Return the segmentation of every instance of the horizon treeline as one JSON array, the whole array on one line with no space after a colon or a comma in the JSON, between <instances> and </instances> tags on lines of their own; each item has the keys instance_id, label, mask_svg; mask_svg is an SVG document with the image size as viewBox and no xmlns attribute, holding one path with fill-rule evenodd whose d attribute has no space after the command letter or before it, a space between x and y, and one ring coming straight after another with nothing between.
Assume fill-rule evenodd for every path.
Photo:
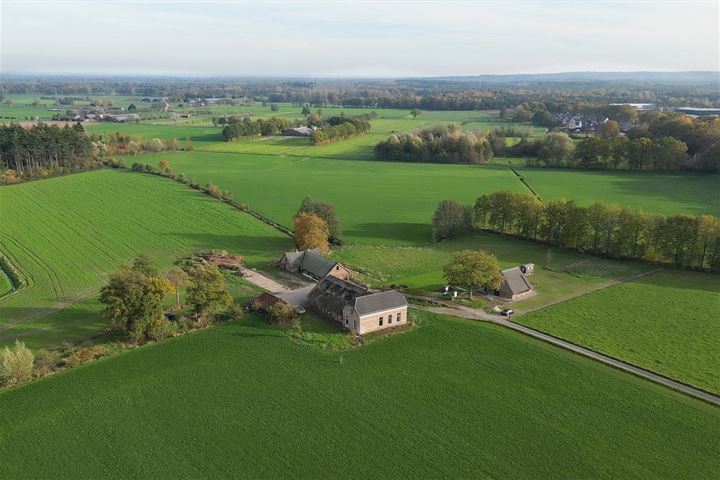
<instances>
[{"instance_id":1,"label":"horizon treeline","mask_svg":"<svg viewBox=\"0 0 720 480\"><path fill-rule=\"evenodd\" d=\"M581 253L589 253L611 258L637 260L705 271L720 272L720 218L712 215L693 215L683 214L667 216L646 213L599 202L586 206L562 199L543 203L532 195L504 190L478 197L473 205L463 205L450 200L441 201L433 216L433 231L435 240L455 238L479 230L488 230L574 250Z\"/></svg>"}]
</instances>

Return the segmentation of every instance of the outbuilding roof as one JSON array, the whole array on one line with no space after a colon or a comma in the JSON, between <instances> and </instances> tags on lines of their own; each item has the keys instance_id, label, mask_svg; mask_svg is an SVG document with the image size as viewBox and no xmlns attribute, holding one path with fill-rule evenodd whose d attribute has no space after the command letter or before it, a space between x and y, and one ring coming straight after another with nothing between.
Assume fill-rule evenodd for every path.
<instances>
[{"instance_id":1,"label":"outbuilding roof","mask_svg":"<svg viewBox=\"0 0 720 480\"><path fill-rule=\"evenodd\" d=\"M408 305L405 297L400 293L395 290L390 290L377 293L356 297L354 306L359 316L362 316L390 309L404 307Z\"/></svg>"},{"instance_id":2,"label":"outbuilding roof","mask_svg":"<svg viewBox=\"0 0 720 480\"><path fill-rule=\"evenodd\" d=\"M502 273L505 282L509 288L513 295L515 295L526 292L535 288L532 284L522 272L518 266L510 269L503 270Z\"/></svg>"},{"instance_id":3,"label":"outbuilding roof","mask_svg":"<svg viewBox=\"0 0 720 480\"><path fill-rule=\"evenodd\" d=\"M317 249L307 250L303 257L300 269L309 273L317 278L323 278L330 272L337 263L328 259Z\"/></svg>"}]
</instances>

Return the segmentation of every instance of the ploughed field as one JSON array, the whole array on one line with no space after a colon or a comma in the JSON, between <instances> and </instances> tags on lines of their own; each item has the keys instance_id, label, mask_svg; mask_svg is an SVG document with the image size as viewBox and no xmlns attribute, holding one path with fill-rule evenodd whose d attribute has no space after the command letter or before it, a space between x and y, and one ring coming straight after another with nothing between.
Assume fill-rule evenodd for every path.
<instances>
[{"instance_id":1,"label":"ploughed field","mask_svg":"<svg viewBox=\"0 0 720 480\"><path fill-rule=\"evenodd\" d=\"M278 253L293 246L291 239L256 219L198 192L166 179L127 172L103 170L0 188L0 202L3 206L3 227L0 233L0 247L28 280L27 288L0 298L0 342L6 343L16 336L30 335L30 344L37 335L67 336L86 335L87 321L97 328L97 291L107 275L139 253L149 254L164 268L179 257L202 249L218 248L244 255L250 265L264 265L274 260ZM49 317L45 315L79 301L71 310L60 311Z\"/></svg>"},{"instance_id":2,"label":"ploughed field","mask_svg":"<svg viewBox=\"0 0 720 480\"><path fill-rule=\"evenodd\" d=\"M222 476L272 477L393 478L461 477L474 478L712 478L720 468L719 409L499 327L422 313L420 326L406 333L380 339L361 348L339 353L293 344L284 332L250 318L129 351L0 394L0 477L101 478L122 472L122 476L190 478Z\"/></svg>"}]
</instances>

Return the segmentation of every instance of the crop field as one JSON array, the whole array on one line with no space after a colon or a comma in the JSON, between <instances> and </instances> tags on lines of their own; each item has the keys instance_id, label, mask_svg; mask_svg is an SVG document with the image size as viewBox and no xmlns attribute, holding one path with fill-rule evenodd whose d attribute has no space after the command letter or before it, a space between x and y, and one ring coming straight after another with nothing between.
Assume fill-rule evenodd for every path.
<instances>
[{"instance_id":1,"label":"crop field","mask_svg":"<svg viewBox=\"0 0 720 480\"><path fill-rule=\"evenodd\" d=\"M720 280L717 276L692 272L674 272L667 271L654 274L519 317L516 321L674 378L720 394Z\"/></svg>"},{"instance_id":2,"label":"crop field","mask_svg":"<svg viewBox=\"0 0 720 480\"><path fill-rule=\"evenodd\" d=\"M11 328L14 335L25 329L48 328L57 322L40 317L54 309L96 294L97 289L107 274L140 253L148 254L164 267L179 256L203 249L220 248L243 255L251 265L264 265L292 246L292 240L252 217L175 182L142 174L104 170L0 188L0 204L9 208L3 208L3 227L0 239L1 249L25 275L30 283L27 288L0 299L0 338L8 335ZM92 319L96 300L88 300L76 306L75 318ZM82 332L83 325L76 322L71 325L75 332ZM69 314L58 313L60 320L67 319ZM64 328L61 321L55 327Z\"/></svg>"},{"instance_id":3,"label":"crop field","mask_svg":"<svg viewBox=\"0 0 720 480\"><path fill-rule=\"evenodd\" d=\"M334 252L335 257L341 262L364 274L364 280L377 286L404 285L411 291L423 294L438 292L445 283L442 270L444 265L450 261L451 253L463 249L481 249L494 253L503 269L531 262L536 264L535 272L530 278L538 292L537 296L514 302L513 307L516 311L521 312L564 299L571 298L594 289L649 270L647 265L596 258L501 235L489 234L478 234L469 237L423 246L348 245Z\"/></svg>"},{"instance_id":4,"label":"crop field","mask_svg":"<svg viewBox=\"0 0 720 480\"><path fill-rule=\"evenodd\" d=\"M544 201L562 198L571 199L581 204L589 204L597 201L610 202L651 213L670 215L682 213L720 215L720 196L717 191L720 186L720 175L671 172L667 173L647 172L599 172L570 170L521 168L517 170Z\"/></svg>"},{"instance_id":5,"label":"crop field","mask_svg":"<svg viewBox=\"0 0 720 480\"><path fill-rule=\"evenodd\" d=\"M212 144L224 141L220 129L211 126L179 125L170 125L153 122L154 123L117 123L101 122L99 123L88 123L84 124L85 129L91 134L97 134L107 138L111 135L117 132L122 133L140 139L146 140L154 138L159 138L165 140L171 140L176 137L182 146L185 140L189 138L194 148L200 148Z\"/></svg>"},{"instance_id":6,"label":"crop field","mask_svg":"<svg viewBox=\"0 0 720 480\"><path fill-rule=\"evenodd\" d=\"M189 478L223 476L276 477L389 478L448 477L489 478L712 478L720 467L719 444L720 410L588 360L494 326L423 314L421 326L407 333L388 337L343 353L313 349L292 343L283 332L250 318L116 355L0 394L0 477L102 478L121 471L127 476ZM349 451L348 445L363 445Z\"/></svg>"},{"instance_id":7,"label":"crop field","mask_svg":"<svg viewBox=\"0 0 720 480\"><path fill-rule=\"evenodd\" d=\"M334 203L343 228L345 240L352 243L401 244L426 243L431 240L431 217L439 201L448 198L471 203L478 195L500 189L519 191L527 190L508 169L503 167L454 166L433 164L413 165L387 162L343 161L328 159L209 153L195 151L144 155L137 160L157 165L160 159L168 159L172 168L204 183L211 181L234 193L236 201L246 203L252 208L285 225L291 226L293 217L304 197L310 195L316 199ZM135 161L130 156L126 162Z\"/></svg>"},{"instance_id":8,"label":"crop field","mask_svg":"<svg viewBox=\"0 0 720 480\"><path fill-rule=\"evenodd\" d=\"M13 286L10 280L5 273L0 270L0 298L5 295L12 291Z\"/></svg>"}]
</instances>

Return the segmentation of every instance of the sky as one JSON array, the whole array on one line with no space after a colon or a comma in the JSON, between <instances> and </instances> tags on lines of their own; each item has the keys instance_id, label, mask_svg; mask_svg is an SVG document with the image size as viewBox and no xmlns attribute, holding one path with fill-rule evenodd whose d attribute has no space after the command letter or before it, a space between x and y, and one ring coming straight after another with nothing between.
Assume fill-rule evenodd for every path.
<instances>
[{"instance_id":1,"label":"sky","mask_svg":"<svg viewBox=\"0 0 720 480\"><path fill-rule=\"evenodd\" d=\"M434 76L591 71L659 71L720 70L720 0L650 1L533 1L529 0L423 1L232 1L126 1L80 0L70 1L0 0L0 71L18 73L150 74L338 77L381 77Z\"/></svg>"}]
</instances>

